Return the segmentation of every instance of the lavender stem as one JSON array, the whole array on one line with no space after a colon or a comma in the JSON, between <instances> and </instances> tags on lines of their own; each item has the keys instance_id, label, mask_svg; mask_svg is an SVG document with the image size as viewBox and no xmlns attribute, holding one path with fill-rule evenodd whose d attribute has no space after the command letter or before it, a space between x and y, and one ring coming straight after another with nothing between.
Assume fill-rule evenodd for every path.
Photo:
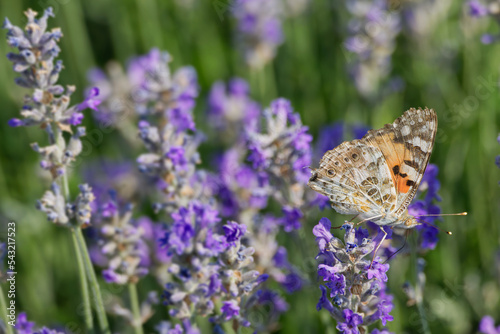
<instances>
[{"instance_id":1,"label":"lavender stem","mask_svg":"<svg viewBox=\"0 0 500 334\"><path fill-rule=\"evenodd\" d=\"M2 288L0 286L0 310L2 310L2 320L5 326L6 334L14 334L13 329L13 327L8 324L7 313L7 305L5 301L5 298L4 293Z\"/></svg>"},{"instance_id":2,"label":"lavender stem","mask_svg":"<svg viewBox=\"0 0 500 334\"><path fill-rule=\"evenodd\" d=\"M131 283L129 284L128 284L131 307L133 314L133 324L134 330L136 334L143 334L143 331L141 317L139 304L136 284L135 283Z\"/></svg>"},{"instance_id":3,"label":"lavender stem","mask_svg":"<svg viewBox=\"0 0 500 334\"><path fill-rule=\"evenodd\" d=\"M107 334L111 334L105 311L99 286L97 279L88 251L81 229L77 228L76 231L76 235L77 241L83 256L87 277L89 281L92 292L99 324L102 333Z\"/></svg>"},{"instance_id":4,"label":"lavender stem","mask_svg":"<svg viewBox=\"0 0 500 334\"><path fill-rule=\"evenodd\" d=\"M90 300L88 283L86 277L84 264L80 247L79 248L77 237L74 229L72 229L72 238L75 250L79 272L81 292L82 292L82 296L84 307L84 316L86 325L88 331L93 331L93 319Z\"/></svg>"}]
</instances>

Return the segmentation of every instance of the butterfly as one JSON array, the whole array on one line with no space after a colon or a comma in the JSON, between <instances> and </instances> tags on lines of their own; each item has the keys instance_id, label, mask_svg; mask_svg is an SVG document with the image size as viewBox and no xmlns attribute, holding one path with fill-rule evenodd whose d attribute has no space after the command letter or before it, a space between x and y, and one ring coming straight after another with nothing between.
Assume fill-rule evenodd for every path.
<instances>
[{"instance_id":1,"label":"butterfly","mask_svg":"<svg viewBox=\"0 0 500 334\"><path fill-rule=\"evenodd\" d=\"M376 130L370 130L362 139L345 142L324 154L317 169L311 169L311 175L308 184L312 189L328 197L331 201L331 205L338 213L354 215L362 219L360 223L369 220L382 227L387 226L409 229L421 224L417 219L408 213L408 207L415 196L429 161L435 141L438 121L434 109L420 109L411 108L391 124L386 124L383 128ZM386 232L382 229L385 234L380 245L386 236Z\"/></svg>"}]
</instances>

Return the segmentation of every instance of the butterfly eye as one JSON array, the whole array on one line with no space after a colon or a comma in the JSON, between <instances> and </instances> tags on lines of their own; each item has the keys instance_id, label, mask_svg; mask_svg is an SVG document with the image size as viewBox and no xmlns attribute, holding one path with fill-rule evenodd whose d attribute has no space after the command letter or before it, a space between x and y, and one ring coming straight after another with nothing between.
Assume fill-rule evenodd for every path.
<instances>
[{"instance_id":1,"label":"butterfly eye","mask_svg":"<svg viewBox=\"0 0 500 334\"><path fill-rule=\"evenodd\" d=\"M335 171L331 169L327 171L328 175L333 176L335 175Z\"/></svg>"}]
</instances>

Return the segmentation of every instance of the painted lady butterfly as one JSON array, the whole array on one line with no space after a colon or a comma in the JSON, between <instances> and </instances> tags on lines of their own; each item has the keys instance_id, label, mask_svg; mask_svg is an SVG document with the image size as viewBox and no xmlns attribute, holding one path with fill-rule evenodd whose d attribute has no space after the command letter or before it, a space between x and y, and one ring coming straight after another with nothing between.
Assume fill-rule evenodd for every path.
<instances>
[{"instance_id":1,"label":"painted lady butterfly","mask_svg":"<svg viewBox=\"0 0 500 334\"><path fill-rule=\"evenodd\" d=\"M435 139L437 128L437 116L433 109L416 109L412 108L395 120L393 124L386 124L384 128L376 130L370 130L362 139L344 142L335 148L325 153L318 169L312 169L312 176L307 184L314 190L329 197L332 207L341 214L353 214L365 221L369 220L380 226L389 226L409 229L421 224L412 216L408 212L408 207L415 196L429 161Z\"/></svg>"}]
</instances>

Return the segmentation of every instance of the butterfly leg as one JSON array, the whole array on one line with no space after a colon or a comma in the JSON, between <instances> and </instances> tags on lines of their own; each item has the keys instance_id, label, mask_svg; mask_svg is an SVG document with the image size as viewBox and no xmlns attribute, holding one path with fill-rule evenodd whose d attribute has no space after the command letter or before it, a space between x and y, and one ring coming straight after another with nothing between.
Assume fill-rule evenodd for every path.
<instances>
[{"instance_id":1,"label":"butterfly leg","mask_svg":"<svg viewBox=\"0 0 500 334\"><path fill-rule=\"evenodd\" d=\"M380 228L384 234L381 240L375 249L374 252L373 256L369 269L371 269L377 253L380 247L384 241L387 236L387 231L386 233L382 226Z\"/></svg>"},{"instance_id":2,"label":"butterfly leg","mask_svg":"<svg viewBox=\"0 0 500 334\"><path fill-rule=\"evenodd\" d=\"M378 216L374 216L360 221L354 224L354 227L356 227L360 225L365 222L382 217L382 215L376 215Z\"/></svg>"},{"instance_id":3,"label":"butterfly leg","mask_svg":"<svg viewBox=\"0 0 500 334\"><path fill-rule=\"evenodd\" d=\"M344 225L343 223L342 225L333 227L330 229L339 229L343 227ZM348 221L349 223L353 221L353 220L359 216L359 214L355 216ZM356 223L357 226L360 223ZM361 222L365 221L367 220L364 220Z\"/></svg>"}]
</instances>

